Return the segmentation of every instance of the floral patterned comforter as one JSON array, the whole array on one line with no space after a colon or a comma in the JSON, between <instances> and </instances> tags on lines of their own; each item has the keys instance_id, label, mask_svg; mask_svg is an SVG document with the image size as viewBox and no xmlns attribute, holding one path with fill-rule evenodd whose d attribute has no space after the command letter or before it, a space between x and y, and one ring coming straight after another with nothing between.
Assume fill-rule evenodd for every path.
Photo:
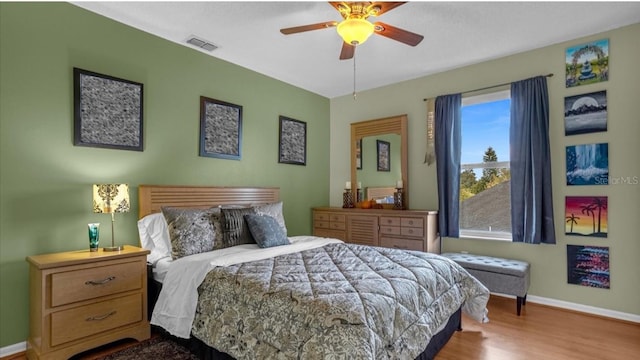
<instances>
[{"instance_id":1,"label":"floral patterned comforter","mask_svg":"<svg viewBox=\"0 0 640 360\"><path fill-rule=\"evenodd\" d=\"M425 349L432 336L445 325L450 315L462 306L464 311L478 321L484 321L489 293L486 288L456 263L434 254L349 244L331 244L319 248L225 267L217 267L209 273L199 288L199 300L191 334L209 345L238 359L413 359Z\"/></svg>"}]
</instances>

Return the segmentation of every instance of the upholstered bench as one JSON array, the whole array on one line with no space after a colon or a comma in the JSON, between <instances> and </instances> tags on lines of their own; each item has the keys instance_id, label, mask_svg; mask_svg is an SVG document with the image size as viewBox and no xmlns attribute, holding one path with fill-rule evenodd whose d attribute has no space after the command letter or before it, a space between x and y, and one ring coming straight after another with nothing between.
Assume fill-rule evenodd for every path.
<instances>
[{"instance_id":1,"label":"upholstered bench","mask_svg":"<svg viewBox=\"0 0 640 360\"><path fill-rule=\"evenodd\" d=\"M467 270L470 274L476 278L492 292L501 293L516 296L517 310L517 315L520 316L522 305L526 305L526 298L530 282L530 268L529 263L523 261L471 254L467 253L443 253L442 255L454 261Z\"/></svg>"}]
</instances>

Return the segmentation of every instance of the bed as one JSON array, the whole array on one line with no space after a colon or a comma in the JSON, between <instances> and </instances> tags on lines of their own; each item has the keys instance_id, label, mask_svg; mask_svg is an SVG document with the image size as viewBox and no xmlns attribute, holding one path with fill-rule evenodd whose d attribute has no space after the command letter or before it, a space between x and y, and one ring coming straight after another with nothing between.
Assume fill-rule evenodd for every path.
<instances>
[{"instance_id":1,"label":"bed","mask_svg":"<svg viewBox=\"0 0 640 360\"><path fill-rule=\"evenodd\" d=\"M344 243L340 240L307 236L286 237L288 243L262 247L273 235L257 233L255 240L259 245L241 242L204 252L189 253L176 259L159 254L158 245L142 239L159 229L148 226L145 233L140 223L163 212L171 230L175 236L174 218L166 216L169 208L175 211L216 211L222 213L222 228L228 225L230 214L250 209L258 214L245 216L246 222L259 218L268 222L281 235L281 228L286 232L278 188L267 188L139 185L139 226L142 245L153 248L149 257L152 272L150 307L154 308L151 322L186 344L202 359L286 359L295 358L432 359L455 331L461 329L461 310L479 322L486 321L486 305L489 295L488 290L456 263L438 255Z\"/></svg>"}]
</instances>

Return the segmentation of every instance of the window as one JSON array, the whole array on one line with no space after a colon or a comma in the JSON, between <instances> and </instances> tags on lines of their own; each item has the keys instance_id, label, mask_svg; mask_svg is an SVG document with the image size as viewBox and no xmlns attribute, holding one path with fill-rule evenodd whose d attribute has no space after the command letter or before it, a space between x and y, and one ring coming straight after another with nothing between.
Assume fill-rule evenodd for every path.
<instances>
[{"instance_id":1,"label":"window","mask_svg":"<svg viewBox=\"0 0 640 360\"><path fill-rule=\"evenodd\" d=\"M511 219L509 145L510 107L510 90L463 98L462 105L461 133L462 137L461 154L460 198L460 236L487 239L511 240Z\"/></svg>"}]
</instances>

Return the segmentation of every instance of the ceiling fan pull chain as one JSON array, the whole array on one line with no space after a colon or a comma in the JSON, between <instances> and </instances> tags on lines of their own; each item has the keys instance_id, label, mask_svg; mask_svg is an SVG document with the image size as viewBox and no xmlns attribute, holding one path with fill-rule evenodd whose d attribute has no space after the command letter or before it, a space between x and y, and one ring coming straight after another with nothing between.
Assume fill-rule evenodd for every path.
<instances>
[{"instance_id":1,"label":"ceiling fan pull chain","mask_svg":"<svg viewBox=\"0 0 640 360\"><path fill-rule=\"evenodd\" d=\"M354 52L353 61L353 97L355 101L357 96L356 91L356 57Z\"/></svg>"}]
</instances>

